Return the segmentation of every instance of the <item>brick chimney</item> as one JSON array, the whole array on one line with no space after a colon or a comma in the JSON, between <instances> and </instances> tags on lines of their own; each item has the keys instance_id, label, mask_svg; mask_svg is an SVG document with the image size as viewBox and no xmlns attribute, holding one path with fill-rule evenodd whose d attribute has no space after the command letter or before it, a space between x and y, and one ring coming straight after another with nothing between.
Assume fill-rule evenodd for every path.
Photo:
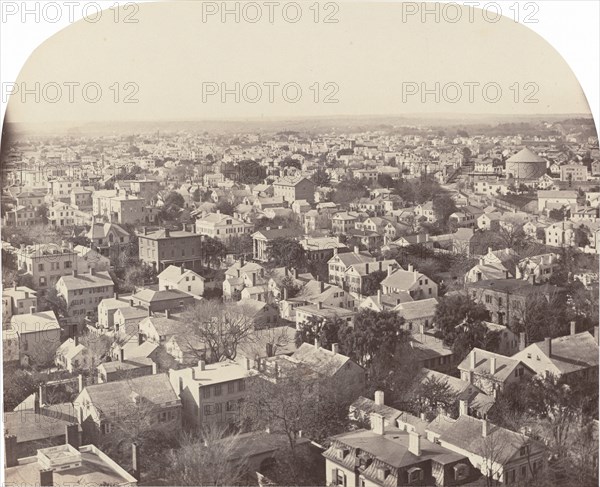
<instances>
[{"instance_id":1,"label":"brick chimney","mask_svg":"<svg viewBox=\"0 0 600 487\"><path fill-rule=\"evenodd\" d=\"M366 263L365 266L365 272L368 276L369 272L369 263Z\"/></svg>"},{"instance_id":2,"label":"brick chimney","mask_svg":"<svg viewBox=\"0 0 600 487\"><path fill-rule=\"evenodd\" d=\"M594 328L594 333L593 333L595 340L598 345L599 342L599 336L600 338L599 328L600 327L596 326Z\"/></svg>"},{"instance_id":3,"label":"brick chimney","mask_svg":"<svg viewBox=\"0 0 600 487\"><path fill-rule=\"evenodd\" d=\"M384 391L378 390L374 392L374 400L375 404L379 406L383 406L384 404Z\"/></svg>"},{"instance_id":4,"label":"brick chimney","mask_svg":"<svg viewBox=\"0 0 600 487\"><path fill-rule=\"evenodd\" d=\"M549 357L551 357L552 353L552 340L550 337L546 337L544 340L542 348L544 353Z\"/></svg>"},{"instance_id":5,"label":"brick chimney","mask_svg":"<svg viewBox=\"0 0 600 487\"><path fill-rule=\"evenodd\" d=\"M198 363L198 367L200 371L204 371L205 370L206 362L203 360L199 360Z\"/></svg>"},{"instance_id":6,"label":"brick chimney","mask_svg":"<svg viewBox=\"0 0 600 487\"><path fill-rule=\"evenodd\" d=\"M72 446L78 450L81 445L81 432L79 424L69 424L65 426L65 437L66 443Z\"/></svg>"},{"instance_id":7,"label":"brick chimney","mask_svg":"<svg viewBox=\"0 0 600 487\"><path fill-rule=\"evenodd\" d=\"M273 343L266 343L266 356L268 357L272 357L274 354Z\"/></svg>"},{"instance_id":8,"label":"brick chimney","mask_svg":"<svg viewBox=\"0 0 600 487\"><path fill-rule=\"evenodd\" d=\"M482 422L482 437L487 437L488 433L489 425L487 419L483 419Z\"/></svg>"},{"instance_id":9,"label":"brick chimney","mask_svg":"<svg viewBox=\"0 0 600 487\"><path fill-rule=\"evenodd\" d=\"M490 357L489 362L490 360L490 373L491 375L495 375L496 371L496 357Z\"/></svg>"},{"instance_id":10,"label":"brick chimney","mask_svg":"<svg viewBox=\"0 0 600 487\"><path fill-rule=\"evenodd\" d=\"M17 435L6 435L5 438L5 464L6 468L16 466L18 463Z\"/></svg>"},{"instance_id":11,"label":"brick chimney","mask_svg":"<svg viewBox=\"0 0 600 487\"><path fill-rule=\"evenodd\" d=\"M119 360L122 362L126 361L125 360L125 353L124 346L121 346L120 350L119 351Z\"/></svg>"},{"instance_id":12,"label":"brick chimney","mask_svg":"<svg viewBox=\"0 0 600 487\"><path fill-rule=\"evenodd\" d=\"M95 270L94 267L90 267L89 271L89 275L92 276L96 275L95 274Z\"/></svg>"},{"instance_id":13,"label":"brick chimney","mask_svg":"<svg viewBox=\"0 0 600 487\"><path fill-rule=\"evenodd\" d=\"M184 274L185 272L185 268L184 264L181 264L180 269L180 274Z\"/></svg>"},{"instance_id":14,"label":"brick chimney","mask_svg":"<svg viewBox=\"0 0 600 487\"><path fill-rule=\"evenodd\" d=\"M29 310L30 312L30 314L34 314L36 311L36 310L35 306L31 306Z\"/></svg>"},{"instance_id":15,"label":"brick chimney","mask_svg":"<svg viewBox=\"0 0 600 487\"><path fill-rule=\"evenodd\" d=\"M170 229L166 228L164 230L164 236L167 238L171 237L170 236Z\"/></svg>"},{"instance_id":16,"label":"brick chimney","mask_svg":"<svg viewBox=\"0 0 600 487\"><path fill-rule=\"evenodd\" d=\"M288 298L288 291L287 287L284 287L283 290L283 300L287 300Z\"/></svg>"},{"instance_id":17,"label":"brick chimney","mask_svg":"<svg viewBox=\"0 0 600 487\"><path fill-rule=\"evenodd\" d=\"M476 368L476 351L474 350L473 349L470 355L470 369L473 370Z\"/></svg>"},{"instance_id":18,"label":"brick chimney","mask_svg":"<svg viewBox=\"0 0 600 487\"><path fill-rule=\"evenodd\" d=\"M354 246L354 253L357 254L359 253L359 248L358 246Z\"/></svg>"},{"instance_id":19,"label":"brick chimney","mask_svg":"<svg viewBox=\"0 0 600 487\"><path fill-rule=\"evenodd\" d=\"M526 347L526 341L525 334L524 332L520 332L519 335L519 351L521 351L525 349Z\"/></svg>"},{"instance_id":20,"label":"brick chimney","mask_svg":"<svg viewBox=\"0 0 600 487\"><path fill-rule=\"evenodd\" d=\"M576 333L576 323L575 321L571 321L570 324L570 335L575 335Z\"/></svg>"},{"instance_id":21,"label":"brick chimney","mask_svg":"<svg viewBox=\"0 0 600 487\"><path fill-rule=\"evenodd\" d=\"M170 317L171 319L171 314L170 309L165 309L165 318L169 319Z\"/></svg>"},{"instance_id":22,"label":"brick chimney","mask_svg":"<svg viewBox=\"0 0 600 487\"><path fill-rule=\"evenodd\" d=\"M338 354L339 352L339 344L337 343L333 343L331 346L332 351L334 355Z\"/></svg>"},{"instance_id":23,"label":"brick chimney","mask_svg":"<svg viewBox=\"0 0 600 487\"><path fill-rule=\"evenodd\" d=\"M40 469L39 473L40 479L40 484L39 482L40 487L53 487L54 484L53 479L53 474L54 470L52 469Z\"/></svg>"},{"instance_id":24,"label":"brick chimney","mask_svg":"<svg viewBox=\"0 0 600 487\"><path fill-rule=\"evenodd\" d=\"M371 413L370 417L371 427L372 431L377 434L382 435L386 434L385 433L385 428L384 419L382 415L377 413Z\"/></svg>"},{"instance_id":25,"label":"brick chimney","mask_svg":"<svg viewBox=\"0 0 600 487\"><path fill-rule=\"evenodd\" d=\"M414 266L411 264L408 265L408 270L409 272L413 272L414 270Z\"/></svg>"},{"instance_id":26,"label":"brick chimney","mask_svg":"<svg viewBox=\"0 0 600 487\"><path fill-rule=\"evenodd\" d=\"M409 434L409 452L413 454L413 455L420 456L421 454L421 446L420 441L421 435L415 431L410 431Z\"/></svg>"},{"instance_id":27,"label":"brick chimney","mask_svg":"<svg viewBox=\"0 0 600 487\"><path fill-rule=\"evenodd\" d=\"M317 304L318 309L322 309L323 308L323 304L322 301L318 301Z\"/></svg>"},{"instance_id":28,"label":"brick chimney","mask_svg":"<svg viewBox=\"0 0 600 487\"><path fill-rule=\"evenodd\" d=\"M325 282L321 280L322 281L319 281L320 288L320 292L323 293L325 289Z\"/></svg>"},{"instance_id":29,"label":"brick chimney","mask_svg":"<svg viewBox=\"0 0 600 487\"><path fill-rule=\"evenodd\" d=\"M393 268L392 264L389 264L387 268L387 276L389 277L391 276L393 272Z\"/></svg>"}]
</instances>

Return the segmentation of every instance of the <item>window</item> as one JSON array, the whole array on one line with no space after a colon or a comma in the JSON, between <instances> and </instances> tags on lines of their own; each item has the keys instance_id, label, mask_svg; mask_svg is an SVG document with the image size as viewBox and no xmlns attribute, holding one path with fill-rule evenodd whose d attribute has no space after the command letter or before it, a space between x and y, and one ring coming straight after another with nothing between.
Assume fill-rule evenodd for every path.
<instances>
[{"instance_id":1,"label":"window","mask_svg":"<svg viewBox=\"0 0 600 487\"><path fill-rule=\"evenodd\" d=\"M344 473L341 469L336 469L336 474L334 478L336 485L341 486L346 486L346 477Z\"/></svg>"},{"instance_id":2,"label":"window","mask_svg":"<svg viewBox=\"0 0 600 487\"><path fill-rule=\"evenodd\" d=\"M228 385L228 393L230 394L235 392L235 383L233 382L229 382Z\"/></svg>"},{"instance_id":3,"label":"window","mask_svg":"<svg viewBox=\"0 0 600 487\"><path fill-rule=\"evenodd\" d=\"M245 381L242 379L240 379L238 385L238 391L241 392L245 391Z\"/></svg>"},{"instance_id":4,"label":"window","mask_svg":"<svg viewBox=\"0 0 600 487\"><path fill-rule=\"evenodd\" d=\"M503 301L502 297L499 297L498 300L498 306L502 306L503 302Z\"/></svg>"},{"instance_id":5,"label":"window","mask_svg":"<svg viewBox=\"0 0 600 487\"><path fill-rule=\"evenodd\" d=\"M163 411L159 413L159 422L166 422L167 420L167 412L165 411Z\"/></svg>"},{"instance_id":6,"label":"window","mask_svg":"<svg viewBox=\"0 0 600 487\"><path fill-rule=\"evenodd\" d=\"M415 467L408 470L408 479L409 483L412 483L417 482L423 479L423 471L421 468Z\"/></svg>"},{"instance_id":7,"label":"window","mask_svg":"<svg viewBox=\"0 0 600 487\"><path fill-rule=\"evenodd\" d=\"M237 402L233 400L231 400L226 402L226 411L228 412L232 412L236 411L237 407Z\"/></svg>"},{"instance_id":8,"label":"window","mask_svg":"<svg viewBox=\"0 0 600 487\"><path fill-rule=\"evenodd\" d=\"M112 425L109 423L102 423L101 426L101 431L103 435L109 434L112 430Z\"/></svg>"},{"instance_id":9,"label":"window","mask_svg":"<svg viewBox=\"0 0 600 487\"><path fill-rule=\"evenodd\" d=\"M210 398L210 386L206 386L202 388L202 396L205 400L206 399Z\"/></svg>"},{"instance_id":10,"label":"window","mask_svg":"<svg viewBox=\"0 0 600 487\"><path fill-rule=\"evenodd\" d=\"M522 478L526 478L527 476L527 468L524 464L522 467L521 465L521 476Z\"/></svg>"},{"instance_id":11,"label":"window","mask_svg":"<svg viewBox=\"0 0 600 487\"><path fill-rule=\"evenodd\" d=\"M492 300L492 297L490 295L486 295L485 298L485 303L490 304L491 304Z\"/></svg>"},{"instance_id":12,"label":"window","mask_svg":"<svg viewBox=\"0 0 600 487\"><path fill-rule=\"evenodd\" d=\"M222 392L221 385L222 384L218 384L214 386L214 396L220 396Z\"/></svg>"},{"instance_id":13,"label":"window","mask_svg":"<svg viewBox=\"0 0 600 487\"><path fill-rule=\"evenodd\" d=\"M212 405L205 405L204 408L204 414L205 416L209 416L213 414L213 410Z\"/></svg>"},{"instance_id":14,"label":"window","mask_svg":"<svg viewBox=\"0 0 600 487\"><path fill-rule=\"evenodd\" d=\"M38 264L38 271L44 271L44 264Z\"/></svg>"},{"instance_id":15,"label":"window","mask_svg":"<svg viewBox=\"0 0 600 487\"><path fill-rule=\"evenodd\" d=\"M222 405L221 403L217 403L216 405L215 403L215 414L221 414L222 410Z\"/></svg>"},{"instance_id":16,"label":"window","mask_svg":"<svg viewBox=\"0 0 600 487\"><path fill-rule=\"evenodd\" d=\"M521 457L526 455L527 453L527 446L524 446L520 448L519 454Z\"/></svg>"}]
</instances>

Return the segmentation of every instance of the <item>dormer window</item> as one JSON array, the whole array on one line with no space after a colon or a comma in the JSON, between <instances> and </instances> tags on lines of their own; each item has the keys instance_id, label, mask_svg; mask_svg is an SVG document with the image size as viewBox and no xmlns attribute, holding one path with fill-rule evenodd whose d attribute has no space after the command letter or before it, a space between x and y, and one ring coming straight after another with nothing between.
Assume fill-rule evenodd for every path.
<instances>
[{"instance_id":1,"label":"dormer window","mask_svg":"<svg viewBox=\"0 0 600 487\"><path fill-rule=\"evenodd\" d=\"M414 467L408 470L408 480L410 484L416 483L421 481L423 478L423 472L422 468Z\"/></svg>"},{"instance_id":2,"label":"dormer window","mask_svg":"<svg viewBox=\"0 0 600 487\"><path fill-rule=\"evenodd\" d=\"M461 463L457 463L459 464L454 465L454 477L456 481L458 481L466 479L469 475L469 469L468 465Z\"/></svg>"}]
</instances>

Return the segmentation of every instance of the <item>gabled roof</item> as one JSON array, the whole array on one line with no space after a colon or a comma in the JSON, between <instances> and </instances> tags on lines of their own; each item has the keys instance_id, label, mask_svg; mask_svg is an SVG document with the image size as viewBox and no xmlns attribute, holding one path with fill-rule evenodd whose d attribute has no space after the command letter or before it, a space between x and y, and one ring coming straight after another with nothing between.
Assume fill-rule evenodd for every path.
<instances>
[{"instance_id":1,"label":"gabled roof","mask_svg":"<svg viewBox=\"0 0 600 487\"><path fill-rule=\"evenodd\" d=\"M321 347L316 347L308 343L304 343L292 354L291 358L321 374L332 377L351 359L346 356Z\"/></svg>"},{"instance_id":2,"label":"gabled roof","mask_svg":"<svg viewBox=\"0 0 600 487\"><path fill-rule=\"evenodd\" d=\"M192 270L181 267L170 265L159 274L158 277L159 280L163 279L172 283L179 283L187 277L189 277L193 275L203 281L205 280L204 278Z\"/></svg>"},{"instance_id":3,"label":"gabled roof","mask_svg":"<svg viewBox=\"0 0 600 487\"><path fill-rule=\"evenodd\" d=\"M112 286L114 283L108 272L95 272L93 275L89 273L83 274L62 276L59 280L62 280L68 290L92 288L102 286Z\"/></svg>"},{"instance_id":4,"label":"gabled roof","mask_svg":"<svg viewBox=\"0 0 600 487\"><path fill-rule=\"evenodd\" d=\"M384 279L381 283L382 286L386 286L395 289L405 290L409 290L419 279L428 277L417 271L411 271L400 269L398 269Z\"/></svg>"},{"instance_id":5,"label":"gabled roof","mask_svg":"<svg viewBox=\"0 0 600 487\"><path fill-rule=\"evenodd\" d=\"M54 311L45 311L43 312L14 315L10 318L10 325L11 329L16 331L20 335L28 333L33 333L52 330L60 330L60 326Z\"/></svg>"},{"instance_id":6,"label":"gabled roof","mask_svg":"<svg viewBox=\"0 0 600 487\"><path fill-rule=\"evenodd\" d=\"M476 374L494 377L492 378L503 382L511 376L516 368L520 365L525 365L518 360L499 354L476 348L474 348L458 366L458 370L472 371ZM495 359L495 373L490 375L490 366L492 357ZM475 355L475 368L471 367L471 359Z\"/></svg>"},{"instance_id":7,"label":"gabled roof","mask_svg":"<svg viewBox=\"0 0 600 487\"><path fill-rule=\"evenodd\" d=\"M505 161L508 163L529 163L546 162L545 160L536 154L526 147Z\"/></svg>"},{"instance_id":8,"label":"gabled roof","mask_svg":"<svg viewBox=\"0 0 600 487\"><path fill-rule=\"evenodd\" d=\"M170 382L167 374L155 374L126 380L97 384L88 386L84 389L88 394L93 405L103 414L108 415L112 412L121 412L118 407L125 407L128 402L134 405L135 396L154 405L161 405L167 403L178 403L179 399Z\"/></svg>"},{"instance_id":9,"label":"gabled roof","mask_svg":"<svg viewBox=\"0 0 600 487\"><path fill-rule=\"evenodd\" d=\"M141 301L149 303L154 302L166 301L170 300L192 298L190 294L177 289L159 290L155 290L146 288L139 291L131 297Z\"/></svg>"},{"instance_id":10,"label":"gabled roof","mask_svg":"<svg viewBox=\"0 0 600 487\"><path fill-rule=\"evenodd\" d=\"M333 256L328 262L328 264L334 261L340 261L344 266L348 267L353 265L358 264L369 262L375 262L376 258L366 253L358 252L360 253L352 252L347 252L345 253L339 253Z\"/></svg>"},{"instance_id":11,"label":"gabled roof","mask_svg":"<svg viewBox=\"0 0 600 487\"><path fill-rule=\"evenodd\" d=\"M435 312L438 302L436 298L429 298L421 300L415 301L410 301L398 304L394 309L398 314L408 321L421 318L433 316Z\"/></svg>"}]
</instances>

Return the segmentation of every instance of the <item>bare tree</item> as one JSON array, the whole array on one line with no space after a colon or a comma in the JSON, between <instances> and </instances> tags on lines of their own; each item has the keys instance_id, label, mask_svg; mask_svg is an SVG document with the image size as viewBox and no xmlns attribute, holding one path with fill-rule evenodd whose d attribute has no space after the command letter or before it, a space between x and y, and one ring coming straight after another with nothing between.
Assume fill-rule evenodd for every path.
<instances>
[{"instance_id":1,"label":"bare tree","mask_svg":"<svg viewBox=\"0 0 600 487\"><path fill-rule=\"evenodd\" d=\"M230 303L222 303L216 300L204 300L186 310L183 314L183 320L188 326L190 347L194 338L203 343L209 354L209 359L213 362L236 358L238 345L254 330L254 325L249 311L242 306Z\"/></svg>"},{"instance_id":2,"label":"bare tree","mask_svg":"<svg viewBox=\"0 0 600 487\"><path fill-rule=\"evenodd\" d=\"M214 426L202 432L202 439L186 435L181 441L179 448L172 450L168 455L168 468L166 474L167 485L196 486L202 485L223 486L243 485L248 484L244 480L248 470L248 458L240 444L240 437L236 434L227 436L226 428Z\"/></svg>"}]
</instances>

